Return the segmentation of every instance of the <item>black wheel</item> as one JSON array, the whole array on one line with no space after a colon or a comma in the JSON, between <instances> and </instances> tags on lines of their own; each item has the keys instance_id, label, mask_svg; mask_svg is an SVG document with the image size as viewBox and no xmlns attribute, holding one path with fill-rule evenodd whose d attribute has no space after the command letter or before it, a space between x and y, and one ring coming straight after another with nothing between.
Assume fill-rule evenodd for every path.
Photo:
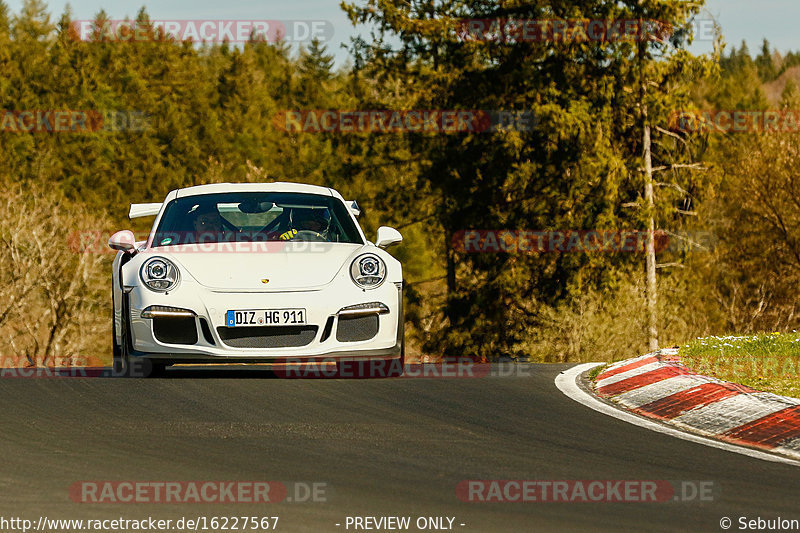
<instances>
[{"instance_id":1,"label":"black wheel","mask_svg":"<svg viewBox=\"0 0 800 533\"><path fill-rule=\"evenodd\" d=\"M122 343L117 345L116 338L116 322L111 326L114 332L113 345L113 375L119 377L154 377L163 375L166 364L159 362L155 362L145 358L140 358L132 359L130 354L132 350L132 340L130 332L128 299L127 295L123 294L121 329Z\"/></svg>"},{"instance_id":2,"label":"black wheel","mask_svg":"<svg viewBox=\"0 0 800 533\"><path fill-rule=\"evenodd\" d=\"M122 345L117 342L116 313L116 306L113 287L113 276L112 279L112 376L125 376L129 367L127 353L123 353ZM123 321L124 319L124 308L123 310Z\"/></svg>"},{"instance_id":3,"label":"black wheel","mask_svg":"<svg viewBox=\"0 0 800 533\"><path fill-rule=\"evenodd\" d=\"M400 336L400 358L395 360L391 360L389 375L386 377L400 377L404 374L405 368L405 338L404 315L401 314L400 322L399 326L400 330L399 334Z\"/></svg>"},{"instance_id":4,"label":"black wheel","mask_svg":"<svg viewBox=\"0 0 800 533\"><path fill-rule=\"evenodd\" d=\"M117 377L131 377L130 350L130 337L127 310L127 296L123 294L121 329L122 343L118 345L117 340L116 322L112 316L113 348L113 363L112 365L113 375Z\"/></svg>"},{"instance_id":5,"label":"black wheel","mask_svg":"<svg viewBox=\"0 0 800 533\"><path fill-rule=\"evenodd\" d=\"M112 372L114 376L125 376L125 369L129 367L126 357L123 356L122 347L117 343L116 336L116 324L112 322Z\"/></svg>"}]
</instances>

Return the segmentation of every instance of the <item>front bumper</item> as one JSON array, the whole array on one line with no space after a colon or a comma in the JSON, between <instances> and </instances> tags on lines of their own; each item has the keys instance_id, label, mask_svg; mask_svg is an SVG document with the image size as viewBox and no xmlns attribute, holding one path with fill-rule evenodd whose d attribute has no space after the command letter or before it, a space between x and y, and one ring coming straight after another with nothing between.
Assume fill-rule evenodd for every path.
<instances>
[{"instance_id":1,"label":"front bumper","mask_svg":"<svg viewBox=\"0 0 800 533\"><path fill-rule=\"evenodd\" d=\"M168 294L156 293L140 286L126 287L132 345L131 356L156 360L166 363L225 363L278 362L290 360L318 361L325 360L392 359L401 357L403 331L402 284L387 281L379 288L366 291L346 284L333 284L318 290L282 292L242 292L213 290L186 279L178 289ZM264 309L282 309L287 308L306 308L307 326L291 330L292 335L275 335L276 328L256 327L227 328L225 321L227 310ZM195 336L187 340L166 334L165 322L141 316L143 311L153 305L189 310L193 316L182 318L180 328L195 331ZM375 335L365 339L363 334L339 334L347 327L353 328L355 318L362 319L360 324L377 325ZM379 301L383 308L361 313L341 312L343 308Z\"/></svg>"}]
</instances>

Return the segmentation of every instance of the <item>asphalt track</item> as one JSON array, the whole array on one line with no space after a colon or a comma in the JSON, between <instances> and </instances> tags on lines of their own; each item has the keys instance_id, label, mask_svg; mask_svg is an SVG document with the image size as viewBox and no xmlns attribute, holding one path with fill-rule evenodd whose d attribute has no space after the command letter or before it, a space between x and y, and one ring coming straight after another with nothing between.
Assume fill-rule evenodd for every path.
<instances>
[{"instance_id":1,"label":"asphalt track","mask_svg":"<svg viewBox=\"0 0 800 533\"><path fill-rule=\"evenodd\" d=\"M411 516L455 517L454 531L470 532L555 531L721 531L720 518L730 517L738 531L738 517L800 519L800 467L763 461L667 436L600 414L564 396L554 385L554 377L569 365L523 365L510 375L460 379L279 380L263 369L171 369L159 379L81 378L0 379L1 420L0 516L31 518L167 518L207 516L280 516L277 531L345 532L346 516ZM325 502L250 504L76 504L69 496L70 485L82 480L174 481L179 480L249 480L326 482ZM662 480L713 481L716 490L713 501L626 503L468 503L456 497L458 482L477 479L536 480Z\"/></svg>"}]
</instances>

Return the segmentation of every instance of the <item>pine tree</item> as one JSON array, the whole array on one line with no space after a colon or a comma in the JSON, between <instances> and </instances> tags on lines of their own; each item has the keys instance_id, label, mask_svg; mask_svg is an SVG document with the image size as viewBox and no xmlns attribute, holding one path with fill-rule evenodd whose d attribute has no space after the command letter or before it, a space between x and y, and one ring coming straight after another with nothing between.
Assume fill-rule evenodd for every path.
<instances>
[{"instance_id":1,"label":"pine tree","mask_svg":"<svg viewBox=\"0 0 800 533\"><path fill-rule=\"evenodd\" d=\"M765 38L762 43L761 53L755 60L755 64L758 70L759 76L762 82L767 82L772 81L776 78L778 74L776 66L774 62L772 52L768 40Z\"/></svg>"},{"instance_id":2,"label":"pine tree","mask_svg":"<svg viewBox=\"0 0 800 533\"><path fill-rule=\"evenodd\" d=\"M326 54L327 49L316 37L311 43L308 50L302 50L298 64L300 92L297 100L301 107L306 108L312 102L321 100L321 96L329 94L328 87L328 82L333 76L332 70L334 59L332 55Z\"/></svg>"}]
</instances>

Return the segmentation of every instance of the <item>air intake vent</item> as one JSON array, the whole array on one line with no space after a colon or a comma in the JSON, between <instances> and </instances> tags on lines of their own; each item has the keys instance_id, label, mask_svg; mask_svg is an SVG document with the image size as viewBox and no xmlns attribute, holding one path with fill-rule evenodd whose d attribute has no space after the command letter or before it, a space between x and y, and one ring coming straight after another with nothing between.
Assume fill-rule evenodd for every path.
<instances>
[{"instance_id":1,"label":"air intake vent","mask_svg":"<svg viewBox=\"0 0 800 533\"><path fill-rule=\"evenodd\" d=\"M276 348L305 346L313 341L318 331L318 326L257 326L259 327L240 327L236 328L218 327L217 331L222 341L229 346L239 348Z\"/></svg>"},{"instance_id":2,"label":"air intake vent","mask_svg":"<svg viewBox=\"0 0 800 533\"><path fill-rule=\"evenodd\" d=\"M212 334L210 328L206 319L201 317L200 320L201 329L204 338L208 343L212 345L216 345Z\"/></svg>"},{"instance_id":3,"label":"air intake vent","mask_svg":"<svg viewBox=\"0 0 800 533\"><path fill-rule=\"evenodd\" d=\"M152 319L153 323L153 330L155 338L162 343L194 345L198 339L197 329L194 317L156 317Z\"/></svg>"},{"instance_id":4,"label":"air intake vent","mask_svg":"<svg viewBox=\"0 0 800 533\"><path fill-rule=\"evenodd\" d=\"M379 323L378 314L365 316L340 316L338 321L336 333L336 339L340 342L352 342L368 340L372 338L378 333Z\"/></svg>"}]
</instances>

